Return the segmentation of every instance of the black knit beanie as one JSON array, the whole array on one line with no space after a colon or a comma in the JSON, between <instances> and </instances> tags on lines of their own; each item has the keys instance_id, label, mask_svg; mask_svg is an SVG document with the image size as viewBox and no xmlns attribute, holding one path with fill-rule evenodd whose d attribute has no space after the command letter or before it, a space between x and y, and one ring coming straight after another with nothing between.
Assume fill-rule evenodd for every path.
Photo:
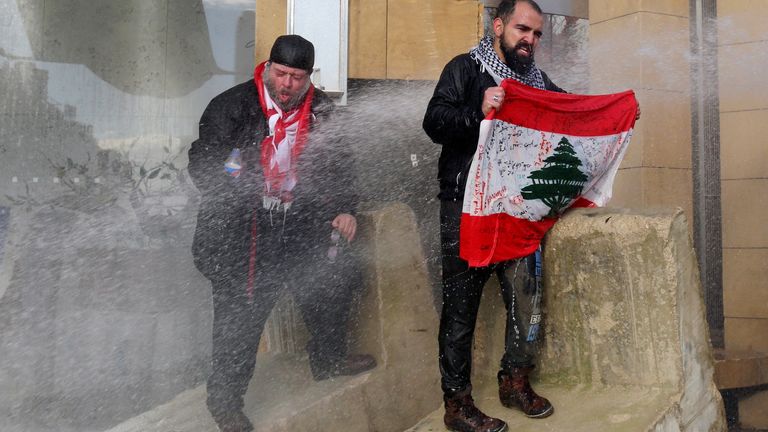
<instances>
[{"instance_id":1,"label":"black knit beanie","mask_svg":"<svg viewBox=\"0 0 768 432\"><path fill-rule=\"evenodd\" d=\"M291 67L305 70L311 73L314 63L314 47L311 42L298 35L282 35L277 38L272 47L269 59L272 62Z\"/></svg>"}]
</instances>

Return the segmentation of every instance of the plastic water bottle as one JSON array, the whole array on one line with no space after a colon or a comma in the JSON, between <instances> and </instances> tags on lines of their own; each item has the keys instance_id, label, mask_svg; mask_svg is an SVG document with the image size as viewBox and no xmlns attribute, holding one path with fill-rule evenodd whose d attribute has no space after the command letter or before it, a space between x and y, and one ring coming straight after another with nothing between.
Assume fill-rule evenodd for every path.
<instances>
[{"instance_id":1,"label":"plastic water bottle","mask_svg":"<svg viewBox=\"0 0 768 432\"><path fill-rule=\"evenodd\" d=\"M330 263L334 263L338 255L339 249L339 244L341 236L338 230L334 229L331 234L331 244L327 251L327 257Z\"/></svg>"},{"instance_id":2,"label":"plastic water bottle","mask_svg":"<svg viewBox=\"0 0 768 432\"><path fill-rule=\"evenodd\" d=\"M527 339L528 342L532 342L538 339L538 336L542 317L541 310L542 284L542 259L541 246L539 246L534 255L535 263L535 270L534 275L535 279L535 292L532 301L532 308L530 320L530 324Z\"/></svg>"},{"instance_id":3,"label":"plastic water bottle","mask_svg":"<svg viewBox=\"0 0 768 432\"><path fill-rule=\"evenodd\" d=\"M231 176L237 178L241 174L242 166L242 161L241 152L239 148L234 148L228 157L224 165L225 171Z\"/></svg>"}]
</instances>

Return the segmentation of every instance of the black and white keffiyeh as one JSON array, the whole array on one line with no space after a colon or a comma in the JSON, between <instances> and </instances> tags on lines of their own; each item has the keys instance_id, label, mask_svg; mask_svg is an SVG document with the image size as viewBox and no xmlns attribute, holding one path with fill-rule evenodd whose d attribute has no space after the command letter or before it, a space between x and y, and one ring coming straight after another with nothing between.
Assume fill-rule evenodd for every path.
<instances>
[{"instance_id":1,"label":"black and white keffiyeh","mask_svg":"<svg viewBox=\"0 0 768 432\"><path fill-rule=\"evenodd\" d=\"M526 85L544 90L545 86L541 72L534 64L526 75L517 73L508 67L498 56L493 46L493 36L487 35L482 38L477 46L471 49L469 53L472 59L476 61L479 65L493 77L499 85L503 79L511 78Z\"/></svg>"}]
</instances>

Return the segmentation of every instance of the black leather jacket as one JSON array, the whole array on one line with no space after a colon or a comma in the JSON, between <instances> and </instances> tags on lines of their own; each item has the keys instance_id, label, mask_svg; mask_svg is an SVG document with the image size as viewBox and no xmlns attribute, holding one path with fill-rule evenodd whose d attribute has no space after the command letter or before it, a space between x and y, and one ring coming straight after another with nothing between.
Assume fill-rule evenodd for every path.
<instances>
[{"instance_id":1,"label":"black leather jacket","mask_svg":"<svg viewBox=\"0 0 768 432\"><path fill-rule=\"evenodd\" d=\"M438 177L440 185L440 192L438 196L441 200L463 200L466 179L479 138L479 126L484 117L481 106L485 90L497 85L491 75L481 70L481 66L472 59L469 54L461 54L452 59L443 70L427 108L423 122L423 128L432 141L443 146L441 152L438 165ZM564 92L558 87L542 72L546 90Z\"/></svg>"},{"instance_id":2,"label":"black leather jacket","mask_svg":"<svg viewBox=\"0 0 768 432\"><path fill-rule=\"evenodd\" d=\"M233 277L247 272L253 215L256 210L264 212L262 205L263 175L260 162L261 142L268 133L268 124L260 106L258 92L254 83L250 80L225 91L210 102L200 120L199 139L193 142L189 151L189 174L202 195L192 250L197 268L207 277ZM293 192L295 199L287 221L281 215L275 216L275 223L285 224L283 230L256 230L262 256L271 252L264 247L275 239L262 238L273 232L280 232L280 241L290 243L293 249L309 251L312 247L327 246L330 233L330 221L340 213L354 213L358 198L353 187L353 162L351 152L338 133L340 115L330 115L334 108L333 102L321 91L316 88L312 105L313 120L308 142L297 163L299 181ZM234 147L241 148L245 168L240 177L235 180L224 172L223 164ZM297 260L304 259L301 254L295 253L291 256Z\"/></svg>"}]
</instances>

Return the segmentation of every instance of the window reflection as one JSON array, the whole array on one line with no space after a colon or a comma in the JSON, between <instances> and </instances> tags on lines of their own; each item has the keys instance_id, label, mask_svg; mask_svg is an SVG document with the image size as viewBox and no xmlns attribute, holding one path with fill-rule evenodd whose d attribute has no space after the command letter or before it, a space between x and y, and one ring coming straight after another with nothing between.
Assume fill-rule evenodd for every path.
<instances>
[{"instance_id":1,"label":"window reflection","mask_svg":"<svg viewBox=\"0 0 768 432\"><path fill-rule=\"evenodd\" d=\"M213 96L252 75L255 1L232 0L127 0L113 3L81 0L0 0L0 267L0 430L68 431L100 430L149 408L202 381L208 367L210 329L209 287L193 266L188 250L196 212L196 192L186 177L186 149L196 135L200 113Z\"/></svg>"}]
</instances>

